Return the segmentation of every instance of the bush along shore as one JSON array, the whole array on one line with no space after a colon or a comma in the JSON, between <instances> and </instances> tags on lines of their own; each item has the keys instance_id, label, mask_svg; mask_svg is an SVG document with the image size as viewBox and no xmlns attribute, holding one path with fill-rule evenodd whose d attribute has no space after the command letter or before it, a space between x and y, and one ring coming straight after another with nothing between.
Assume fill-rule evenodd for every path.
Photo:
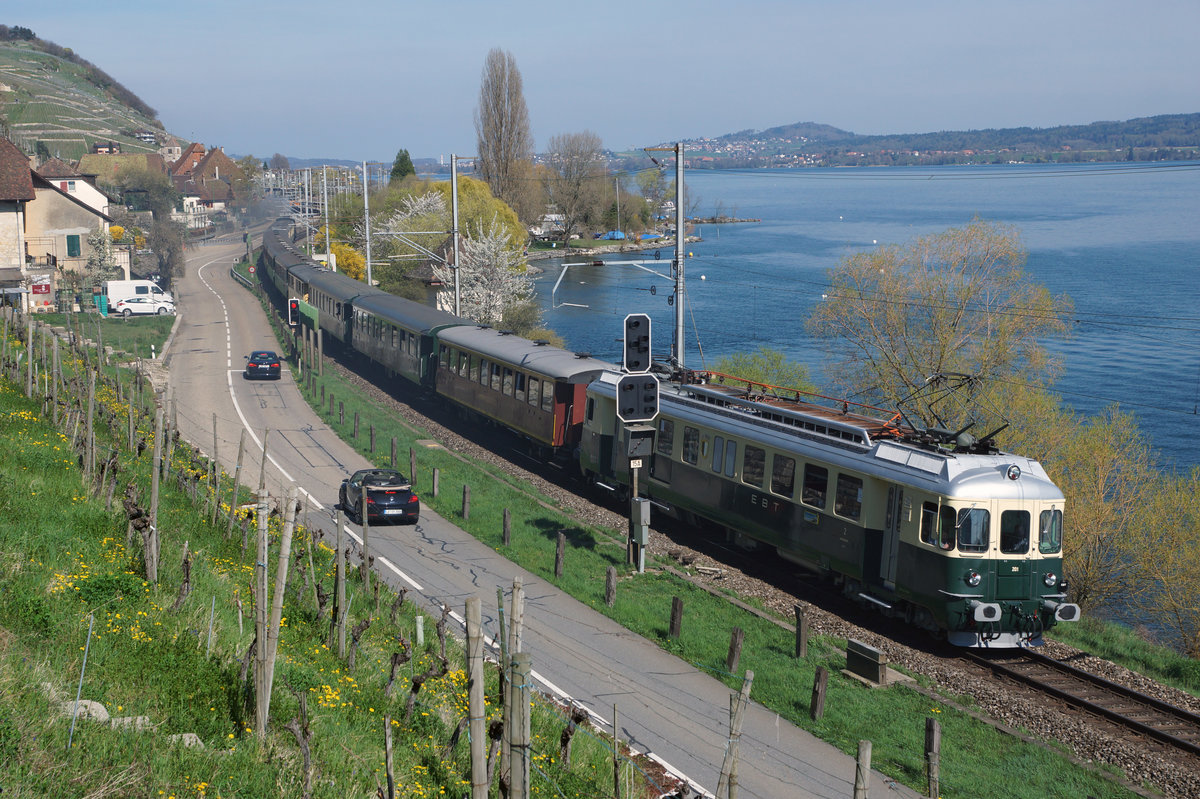
<instances>
[{"instance_id":1,"label":"bush along shore","mask_svg":"<svg viewBox=\"0 0 1200 799\"><path fill-rule=\"evenodd\" d=\"M10 314L4 315L0 359L0 437L7 454L0 475L6 507L0 533L0 788L7 796L342 797L347 796L470 797L472 784L491 784L493 793L524 765L534 788L525 795L608 796L617 777L629 796L656 796L666 792L606 738L581 724L579 712L518 691L503 697L496 666L484 666L479 645L469 663L463 644L448 633L449 608L422 608L366 575L348 538L332 547L313 538L305 524L308 512L291 491L269 498L240 467L229 475L182 440L142 370L117 367L112 353L75 334ZM518 720L528 732L507 753L501 739L505 705L532 711ZM475 730L468 723L468 707L479 707Z\"/></svg>"}]
</instances>

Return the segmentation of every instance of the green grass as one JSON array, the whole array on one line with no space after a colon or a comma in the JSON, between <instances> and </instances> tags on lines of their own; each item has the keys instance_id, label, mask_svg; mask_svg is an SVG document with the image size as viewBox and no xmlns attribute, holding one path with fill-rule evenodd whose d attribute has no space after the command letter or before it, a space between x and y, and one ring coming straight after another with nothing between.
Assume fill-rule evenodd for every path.
<instances>
[{"instance_id":1,"label":"green grass","mask_svg":"<svg viewBox=\"0 0 1200 799\"><path fill-rule=\"evenodd\" d=\"M1129 628L1118 624L1085 616L1078 624L1057 626L1053 637L1063 642L1200 697L1200 662L1148 641Z\"/></svg>"},{"instance_id":2,"label":"green grass","mask_svg":"<svg viewBox=\"0 0 1200 799\"><path fill-rule=\"evenodd\" d=\"M460 643L449 642L450 673L424 683L411 719L404 718L410 677L433 663L438 645L431 623L426 643L400 671L396 692L389 698L384 690L398 636L413 640L417 609L406 602L393 624L385 591L378 612L357 581L350 581L351 625L370 614L372 622L360 642L354 670L325 647L329 619L317 620L312 596L294 570L286 602L273 695L271 728L262 742L252 734L239 663L253 637L252 590L254 552L243 552L239 525L227 540L225 519L211 528L203 502L210 495L207 465L181 445L171 467L201 487L194 500L171 479L163 483L159 515L163 557L157 586L143 581L139 539L127 540L124 513L106 508L102 494L83 482L70 441L40 417L41 402L24 398L18 384L0 379L0 441L7 455L0 476L0 702L0 785L8 796L100 796L255 797L300 795L299 750L282 725L299 714L297 694L306 696L317 776L315 797L369 796L383 779L383 716L393 716L396 773L403 797L461 796L467 771L465 738L448 757L441 752L466 705ZM538 699L534 709L535 796L597 796L611 776L611 753L603 740L584 733L575 738L572 771L558 763L557 740L565 722L560 711ZM129 409L108 384L100 383L97 437L102 452L121 454L120 486L132 481L148 505L150 448L139 457L118 451ZM59 708L74 699L87 648L82 697L102 703L115 716L147 716L152 731L119 731L96 722L80 721L73 732ZM309 553L329 590L332 553L325 546L307 550L309 537L300 529L292 552L305 564ZM191 591L179 611L172 611L183 577L181 559L185 543L191 555ZM196 733L205 748L186 749L170 745L168 735ZM86 362L64 357L66 374L87 374ZM486 691L495 698L494 668L488 670ZM140 436L149 437L149 416L141 415ZM271 539L277 543L281 521L271 518ZM244 603L245 622L239 626L237 601ZM231 481L224 479L226 512Z\"/></svg>"},{"instance_id":3,"label":"green grass","mask_svg":"<svg viewBox=\"0 0 1200 799\"><path fill-rule=\"evenodd\" d=\"M141 316L125 318L120 316L101 317L98 313L87 312L72 314L43 314L37 316L37 320L49 325L72 329L79 336L104 345L123 355L117 357L150 358L152 351L160 356L176 316Z\"/></svg>"}]
</instances>

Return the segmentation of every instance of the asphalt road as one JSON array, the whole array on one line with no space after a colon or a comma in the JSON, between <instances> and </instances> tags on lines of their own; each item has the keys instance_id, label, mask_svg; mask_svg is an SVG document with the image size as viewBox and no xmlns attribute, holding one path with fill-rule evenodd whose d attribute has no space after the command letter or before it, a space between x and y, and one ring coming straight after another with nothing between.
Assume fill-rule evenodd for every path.
<instances>
[{"instance_id":1,"label":"asphalt road","mask_svg":"<svg viewBox=\"0 0 1200 799\"><path fill-rule=\"evenodd\" d=\"M478 595L484 610L485 633L493 636L498 628L494 604L498 586L509 598L514 578L522 578L525 594L524 650L531 653L535 677L547 692L570 698L585 707L599 726L610 729L615 705L622 739L651 755L709 795L715 791L728 737L730 691L725 685L560 592L557 588L510 562L425 507L417 526L372 526L370 540L378 574L393 587L408 587L408 596L437 616L442 602L451 607L460 623L466 598ZM180 317L166 352L169 390L182 436L211 456L216 432L216 455L227 471L233 472L240 439L245 436L242 484L257 484L264 436L267 440L266 483L273 497L282 497L285 487L295 483L308 499L308 525L335 534L331 513L342 478L371 464L336 437L302 399L287 368L279 381L243 381L244 355L251 350L277 348L257 299L230 276L229 269L245 246L239 241L192 248L185 276L173 286ZM745 717L740 749L738 794L746 799L781 799L785 797L852 797L855 760L793 726L759 705L752 704ZM918 796L877 773L873 773L869 796ZM919 746L921 731L914 727L914 746ZM346 527L357 538L358 526Z\"/></svg>"}]
</instances>

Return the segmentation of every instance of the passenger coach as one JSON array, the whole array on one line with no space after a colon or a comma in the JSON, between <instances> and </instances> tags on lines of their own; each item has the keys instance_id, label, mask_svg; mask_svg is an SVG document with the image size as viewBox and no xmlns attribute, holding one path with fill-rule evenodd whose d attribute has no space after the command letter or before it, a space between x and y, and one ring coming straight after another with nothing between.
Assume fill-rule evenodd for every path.
<instances>
[{"instance_id":1,"label":"passenger coach","mask_svg":"<svg viewBox=\"0 0 1200 799\"><path fill-rule=\"evenodd\" d=\"M479 326L446 327L437 334L439 346L436 392L476 413L523 434L540 449L562 455L570 455L581 434L587 383L606 371L613 369L613 364L539 342L530 341L513 334Z\"/></svg>"}]
</instances>

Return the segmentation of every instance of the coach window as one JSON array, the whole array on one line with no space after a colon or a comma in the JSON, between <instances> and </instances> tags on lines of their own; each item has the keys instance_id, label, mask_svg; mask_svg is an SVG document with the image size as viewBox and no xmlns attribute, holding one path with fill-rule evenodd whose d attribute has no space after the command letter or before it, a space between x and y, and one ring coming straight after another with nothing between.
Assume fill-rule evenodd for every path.
<instances>
[{"instance_id":1,"label":"coach window","mask_svg":"<svg viewBox=\"0 0 1200 799\"><path fill-rule=\"evenodd\" d=\"M518 372L515 375L515 398L521 402L526 402L526 381L527 377L524 373Z\"/></svg>"},{"instance_id":2,"label":"coach window","mask_svg":"<svg viewBox=\"0 0 1200 799\"><path fill-rule=\"evenodd\" d=\"M540 381L536 378L530 377L528 383L528 403L536 407L540 404Z\"/></svg>"},{"instance_id":3,"label":"coach window","mask_svg":"<svg viewBox=\"0 0 1200 799\"><path fill-rule=\"evenodd\" d=\"M659 419L656 447L657 452L668 457L672 455L673 447L673 441L674 421L667 419Z\"/></svg>"},{"instance_id":4,"label":"coach window","mask_svg":"<svg viewBox=\"0 0 1200 799\"><path fill-rule=\"evenodd\" d=\"M542 410L548 412L552 412L554 408L554 395L553 395L555 384L551 383L547 381L543 381L542 392Z\"/></svg>"},{"instance_id":5,"label":"coach window","mask_svg":"<svg viewBox=\"0 0 1200 799\"><path fill-rule=\"evenodd\" d=\"M1029 512L1022 510L1006 510L1001 513L1000 524L1000 547L1001 553L1023 555L1028 553L1029 547Z\"/></svg>"},{"instance_id":6,"label":"coach window","mask_svg":"<svg viewBox=\"0 0 1200 799\"><path fill-rule=\"evenodd\" d=\"M858 519L861 514L863 481L859 478L843 474L839 474L837 478L834 510L838 515L852 519Z\"/></svg>"},{"instance_id":7,"label":"coach window","mask_svg":"<svg viewBox=\"0 0 1200 799\"><path fill-rule=\"evenodd\" d=\"M478 382L478 376L479 372L480 360L478 356L471 354L469 357L469 367L467 375L469 380L472 382Z\"/></svg>"},{"instance_id":8,"label":"coach window","mask_svg":"<svg viewBox=\"0 0 1200 799\"><path fill-rule=\"evenodd\" d=\"M502 393L506 396L513 396L514 386L514 377L512 368L505 367L503 370Z\"/></svg>"},{"instance_id":9,"label":"coach window","mask_svg":"<svg viewBox=\"0 0 1200 799\"><path fill-rule=\"evenodd\" d=\"M965 552L984 552L988 549L989 541L990 513L986 509L978 508L966 508L960 510L958 514L957 535L959 550Z\"/></svg>"},{"instance_id":10,"label":"coach window","mask_svg":"<svg viewBox=\"0 0 1200 799\"><path fill-rule=\"evenodd\" d=\"M391 339L390 346L394 349L398 349L400 344L402 332L393 326L391 329Z\"/></svg>"},{"instance_id":11,"label":"coach window","mask_svg":"<svg viewBox=\"0 0 1200 799\"><path fill-rule=\"evenodd\" d=\"M828 488L828 472L826 468L806 463L804 473L804 480L802 492L802 501L806 504L822 509L826 507Z\"/></svg>"},{"instance_id":12,"label":"coach window","mask_svg":"<svg viewBox=\"0 0 1200 799\"><path fill-rule=\"evenodd\" d=\"M776 494L790 498L793 494L795 474L795 459L777 454L772 457L772 468L771 491Z\"/></svg>"},{"instance_id":13,"label":"coach window","mask_svg":"<svg viewBox=\"0 0 1200 799\"><path fill-rule=\"evenodd\" d=\"M460 376L467 377L470 373L470 356L464 352L459 352L459 362L458 373Z\"/></svg>"},{"instance_id":14,"label":"coach window","mask_svg":"<svg viewBox=\"0 0 1200 799\"><path fill-rule=\"evenodd\" d=\"M501 387L501 366L494 362L490 364L491 374L490 389L499 391Z\"/></svg>"},{"instance_id":15,"label":"coach window","mask_svg":"<svg viewBox=\"0 0 1200 799\"><path fill-rule=\"evenodd\" d=\"M451 362L452 357L450 347L443 345L440 349L440 363L443 368L448 368Z\"/></svg>"},{"instance_id":16,"label":"coach window","mask_svg":"<svg viewBox=\"0 0 1200 799\"><path fill-rule=\"evenodd\" d=\"M765 466L765 451L757 447L747 446L744 449L744 457L742 475L742 481L747 484L762 488Z\"/></svg>"},{"instance_id":17,"label":"coach window","mask_svg":"<svg viewBox=\"0 0 1200 799\"><path fill-rule=\"evenodd\" d=\"M726 476L731 477L735 475L737 444L733 440L726 443L725 462L725 468L724 472Z\"/></svg>"},{"instance_id":18,"label":"coach window","mask_svg":"<svg viewBox=\"0 0 1200 799\"><path fill-rule=\"evenodd\" d=\"M953 550L955 546L955 537L956 519L954 509L948 506L942 506L939 511L938 503L930 502L924 502L922 506L920 537L923 542L937 547L943 550Z\"/></svg>"},{"instance_id":19,"label":"coach window","mask_svg":"<svg viewBox=\"0 0 1200 799\"><path fill-rule=\"evenodd\" d=\"M1039 552L1043 554L1055 554L1061 551L1062 537L1062 511L1055 509L1041 511L1040 515L1039 534Z\"/></svg>"},{"instance_id":20,"label":"coach window","mask_svg":"<svg viewBox=\"0 0 1200 799\"><path fill-rule=\"evenodd\" d=\"M586 404L586 422L592 422L594 417L595 403L595 399L592 397L588 397Z\"/></svg>"},{"instance_id":21,"label":"coach window","mask_svg":"<svg viewBox=\"0 0 1200 799\"><path fill-rule=\"evenodd\" d=\"M689 426L684 426L682 461L695 465L698 461L699 435L699 430Z\"/></svg>"},{"instance_id":22,"label":"coach window","mask_svg":"<svg viewBox=\"0 0 1200 799\"><path fill-rule=\"evenodd\" d=\"M714 436L712 463L711 467L713 472L721 472L724 454L724 441L723 436Z\"/></svg>"}]
</instances>

